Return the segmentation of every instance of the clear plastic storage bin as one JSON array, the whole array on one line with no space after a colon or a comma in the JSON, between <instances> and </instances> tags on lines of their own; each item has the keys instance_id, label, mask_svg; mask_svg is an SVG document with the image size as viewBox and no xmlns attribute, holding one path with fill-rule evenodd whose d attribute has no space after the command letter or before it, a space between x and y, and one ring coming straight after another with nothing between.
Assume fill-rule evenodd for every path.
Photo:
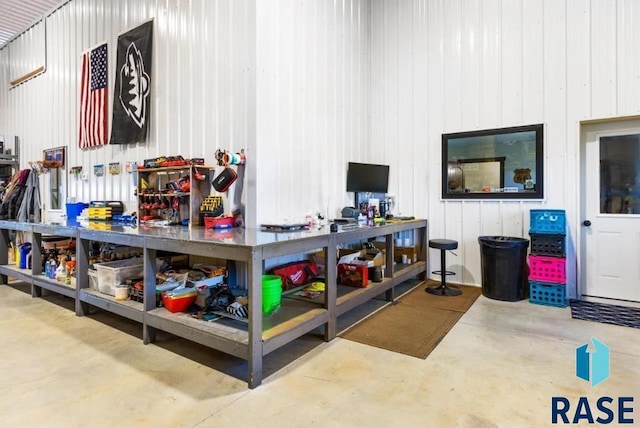
<instances>
[{"instance_id":1,"label":"clear plastic storage bin","mask_svg":"<svg viewBox=\"0 0 640 428\"><path fill-rule=\"evenodd\" d=\"M98 277L98 290L102 293L115 296L115 287L123 283L128 279L138 278L143 276L143 258L132 258L116 261L97 264L94 265L97 271Z\"/></svg>"}]
</instances>

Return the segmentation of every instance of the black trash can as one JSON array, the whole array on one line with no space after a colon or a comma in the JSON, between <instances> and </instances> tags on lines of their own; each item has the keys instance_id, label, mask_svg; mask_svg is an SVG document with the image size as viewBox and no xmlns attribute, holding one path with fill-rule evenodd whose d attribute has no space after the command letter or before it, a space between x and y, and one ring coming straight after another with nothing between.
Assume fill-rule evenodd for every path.
<instances>
[{"instance_id":1,"label":"black trash can","mask_svg":"<svg viewBox=\"0 0 640 428\"><path fill-rule=\"evenodd\" d=\"M478 240L480 245L481 255L482 283L482 294L488 298L505 301L516 301L528 298L528 266L526 260L529 240L523 238L496 236L480 236Z\"/></svg>"}]
</instances>

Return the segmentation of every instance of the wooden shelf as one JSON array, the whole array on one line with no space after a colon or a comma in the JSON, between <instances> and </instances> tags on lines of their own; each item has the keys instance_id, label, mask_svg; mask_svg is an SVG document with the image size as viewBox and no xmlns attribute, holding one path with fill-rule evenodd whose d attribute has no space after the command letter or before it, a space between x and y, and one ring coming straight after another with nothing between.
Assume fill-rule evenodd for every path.
<instances>
[{"instance_id":1,"label":"wooden shelf","mask_svg":"<svg viewBox=\"0 0 640 428\"><path fill-rule=\"evenodd\" d=\"M180 203L177 212L180 221L188 218L190 226L198 226L200 221L199 208L202 200L211 193L211 183L213 179L213 167L202 165L187 165L183 166L138 169L138 186L136 190L138 199L138 220L147 215L159 218L163 217L157 212L161 209L144 209L144 198L172 198L176 196L180 198ZM177 180L186 178L189 182L189 191L182 191L174 189L166 191L167 185ZM195 171L205 176L205 180L197 180ZM173 209L172 200L169 204L165 209Z\"/></svg>"}]
</instances>

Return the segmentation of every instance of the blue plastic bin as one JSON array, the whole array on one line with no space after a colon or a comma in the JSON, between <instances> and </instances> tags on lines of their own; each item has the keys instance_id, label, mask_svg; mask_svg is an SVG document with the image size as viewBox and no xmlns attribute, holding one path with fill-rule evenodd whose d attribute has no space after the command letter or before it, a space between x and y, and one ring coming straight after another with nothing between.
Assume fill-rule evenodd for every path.
<instances>
[{"instance_id":1,"label":"blue plastic bin","mask_svg":"<svg viewBox=\"0 0 640 428\"><path fill-rule=\"evenodd\" d=\"M67 203L66 206L67 220L70 222L77 222L77 216L81 214L84 209L89 207L89 204L80 202L78 203Z\"/></svg>"},{"instance_id":2,"label":"blue plastic bin","mask_svg":"<svg viewBox=\"0 0 640 428\"><path fill-rule=\"evenodd\" d=\"M566 234L566 216L564 210L556 210L530 209L530 227L529 234L553 234L562 235Z\"/></svg>"}]
</instances>

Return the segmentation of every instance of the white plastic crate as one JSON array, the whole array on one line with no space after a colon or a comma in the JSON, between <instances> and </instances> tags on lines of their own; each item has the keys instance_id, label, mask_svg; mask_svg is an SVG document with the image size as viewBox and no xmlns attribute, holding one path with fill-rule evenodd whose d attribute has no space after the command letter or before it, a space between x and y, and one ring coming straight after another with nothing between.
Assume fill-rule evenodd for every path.
<instances>
[{"instance_id":1,"label":"white plastic crate","mask_svg":"<svg viewBox=\"0 0 640 428\"><path fill-rule=\"evenodd\" d=\"M89 286L92 290L99 291L98 276L97 270L89 269L87 273L88 273L88 278Z\"/></svg>"},{"instance_id":2,"label":"white plastic crate","mask_svg":"<svg viewBox=\"0 0 640 428\"><path fill-rule=\"evenodd\" d=\"M120 260L112 262L100 263L94 265L98 274L98 291L115 297L115 287L123 283L128 279L143 277L143 258L132 258L130 259Z\"/></svg>"}]
</instances>

